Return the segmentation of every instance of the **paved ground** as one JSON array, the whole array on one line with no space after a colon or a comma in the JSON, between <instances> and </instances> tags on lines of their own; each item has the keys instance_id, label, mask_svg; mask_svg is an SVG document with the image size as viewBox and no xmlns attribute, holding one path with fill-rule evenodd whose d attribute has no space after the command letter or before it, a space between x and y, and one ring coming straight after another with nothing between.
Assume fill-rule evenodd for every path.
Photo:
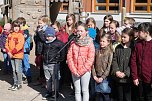
<instances>
[{"instance_id":1,"label":"paved ground","mask_svg":"<svg viewBox=\"0 0 152 101\"><path fill-rule=\"evenodd\" d=\"M23 83L23 88L17 91L12 91L8 90L8 87L10 87L12 83L12 75L4 75L2 71L3 66L2 59L2 55L0 52L0 101L53 101L50 99L46 100L42 100L42 95L43 97L46 91L44 87L43 89L40 84L40 86L35 86L31 83L30 85L24 84ZM69 95L71 92L71 90L69 86L64 85L63 89L61 91L62 94L60 96L57 100L58 101L74 101L74 96L69 96ZM32 72L33 76L32 74L33 83L36 82L36 77L37 77L39 73L37 69L35 67L34 60L35 56L34 58L34 52L32 51L30 56L30 60Z\"/></svg>"}]
</instances>

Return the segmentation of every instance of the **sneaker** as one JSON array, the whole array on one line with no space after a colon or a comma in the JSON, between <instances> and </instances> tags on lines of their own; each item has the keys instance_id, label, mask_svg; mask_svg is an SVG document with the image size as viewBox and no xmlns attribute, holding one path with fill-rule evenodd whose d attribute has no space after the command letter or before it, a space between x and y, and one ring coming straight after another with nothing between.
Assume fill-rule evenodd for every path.
<instances>
[{"instance_id":1,"label":"sneaker","mask_svg":"<svg viewBox=\"0 0 152 101\"><path fill-rule=\"evenodd\" d=\"M45 100L51 97L53 95L50 93L46 93L42 99L43 100Z\"/></svg>"},{"instance_id":2,"label":"sneaker","mask_svg":"<svg viewBox=\"0 0 152 101\"><path fill-rule=\"evenodd\" d=\"M23 84L27 84L28 83L27 79L24 79Z\"/></svg>"},{"instance_id":3,"label":"sneaker","mask_svg":"<svg viewBox=\"0 0 152 101\"><path fill-rule=\"evenodd\" d=\"M7 89L10 90L11 90L15 88L17 86L15 84L13 85L12 86Z\"/></svg>"},{"instance_id":4,"label":"sneaker","mask_svg":"<svg viewBox=\"0 0 152 101\"><path fill-rule=\"evenodd\" d=\"M22 88L22 85L18 85L17 88L18 90Z\"/></svg>"},{"instance_id":5,"label":"sneaker","mask_svg":"<svg viewBox=\"0 0 152 101\"><path fill-rule=\"evenodd\" d=\"M14 91L18 90L18 86L16 85L10 90Z\"/></svg>"}]
</instances>

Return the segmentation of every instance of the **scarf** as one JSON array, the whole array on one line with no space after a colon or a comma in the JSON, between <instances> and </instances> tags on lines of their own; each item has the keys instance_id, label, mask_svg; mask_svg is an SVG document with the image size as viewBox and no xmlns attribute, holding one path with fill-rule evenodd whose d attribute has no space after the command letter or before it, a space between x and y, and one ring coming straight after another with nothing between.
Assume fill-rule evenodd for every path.
<instances>
[{"instance_id":1,"label":"scarf","mask_svg":"<svg viewBox=\"0 0 152 101\"><path fill-rule=\"evenodd\" d=\"M88 35L86 36L82 39L76 38L75 43L80 46L85 46L89 45L92 41L92 40Z\"/></svg>"}]
</instances>

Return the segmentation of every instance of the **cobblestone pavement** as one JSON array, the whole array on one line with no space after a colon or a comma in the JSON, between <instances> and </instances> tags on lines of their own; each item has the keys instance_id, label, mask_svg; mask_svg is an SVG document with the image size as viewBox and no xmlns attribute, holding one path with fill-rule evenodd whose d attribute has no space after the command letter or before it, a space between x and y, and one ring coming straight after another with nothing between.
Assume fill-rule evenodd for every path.
<instances>
[{"instance_id":1,"label":"cobblestone pavement","mask_svg":"<svg viewBox=\"0 0 152 101\"><path fill-rule=\"evenodd\" d=\"M0 101L54 101L50 99L46 100L42 100L43 97L46 91L46 89L41 87L41 85L37 86L34 86L32 83L28 85L27 84L23 84L23 85L22 89L15 91L11 91L7 89L11 86L13 77L12 74L6 75L4 75L2 70L3 68L2 58L2 54L0 52ZM64 85L62 91L61 89L61 94L57 100L58 101L74 101L74 96L70 96L68 95L72 92L69 86ZM38 73L39 74L37 69L35 68L34 63L34 58L35 58L33 53L32 51L30 57L30 61L32 72L32 81L33 83L37 81L36 78L38 77Z\"/></svg>"}]
</instances>

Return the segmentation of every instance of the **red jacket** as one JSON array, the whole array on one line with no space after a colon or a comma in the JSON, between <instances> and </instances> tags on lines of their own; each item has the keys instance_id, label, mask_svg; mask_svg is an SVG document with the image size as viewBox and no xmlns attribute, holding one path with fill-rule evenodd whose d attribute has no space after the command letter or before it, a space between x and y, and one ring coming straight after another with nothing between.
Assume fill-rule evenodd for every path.
<instances>
[{"instance_id":1,"label":"red jacket","mask_svg":"<svg viewBox=\"0 0 152 101\"><path fill-rule=\"evenodd\" d=\"M152 81L152 40L148 41L141 41L137 43L133 52L132 51L131 66L131 72L133 80L139 79L140 80L141 80L146 83L151 83Z\"/></svg>"},{"instance_id":2,"label":"red jacket","mask_svg":"<svg viewBox=\"0 0 152 101\"><path fill-rule=\"evenodd\" d=\"M64 43L68 42L68 34L65 32L61 30L54 35L56 36L58 40L62 41Z\"/></svg>"}]
</instances>

